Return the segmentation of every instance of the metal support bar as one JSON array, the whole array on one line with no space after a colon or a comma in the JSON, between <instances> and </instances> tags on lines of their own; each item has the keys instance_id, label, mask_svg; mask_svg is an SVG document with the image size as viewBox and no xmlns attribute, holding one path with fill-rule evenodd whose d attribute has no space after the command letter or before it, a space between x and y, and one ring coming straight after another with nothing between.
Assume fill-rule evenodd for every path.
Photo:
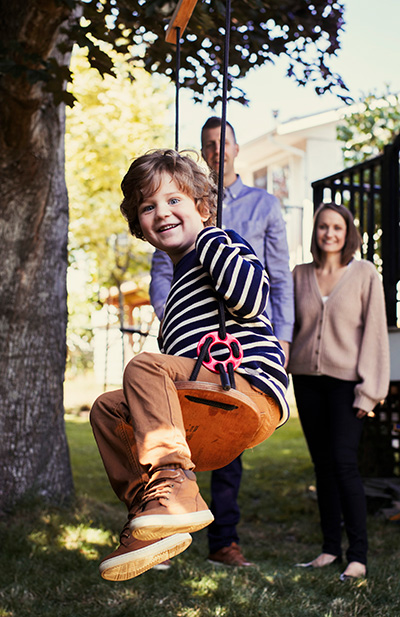
<instances>
[{"instance_id":1,"label":"metal support bar","mask_svg":"<svg viewBox=\"0 0 400 617\"><path fill-rule=\"evenodd\" d=\"M176 44L176 36L175 29L180 27L180 32L182 36L194 9L197 3L197 0L179 0L170 22L166 31L165 40L169 43Z\"/></svg>"}]
</instances>

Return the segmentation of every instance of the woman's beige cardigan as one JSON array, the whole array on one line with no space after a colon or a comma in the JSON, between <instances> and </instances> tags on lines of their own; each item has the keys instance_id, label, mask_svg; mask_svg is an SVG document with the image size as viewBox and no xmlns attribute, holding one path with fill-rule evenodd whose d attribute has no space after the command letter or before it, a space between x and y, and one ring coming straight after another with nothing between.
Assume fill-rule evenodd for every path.
<instances>
[{"instance_id":1,"label":"woman's beige cardigan","mask_svg":"<svg viewBox=\"0 0 400 617\"><path fill-rule=\"evenodd\" d=\"M321 374L345 380L359 381L355 389L355 408L370 411L387 395L389 383L389 347L383 288L375 267L370 262L353 260L324 303L319 290L315 273L315 266L311 263L296 266L293 272L295 296L295 324L288 369L291 374L314 375Z\"/></svg>"}]
</instances>

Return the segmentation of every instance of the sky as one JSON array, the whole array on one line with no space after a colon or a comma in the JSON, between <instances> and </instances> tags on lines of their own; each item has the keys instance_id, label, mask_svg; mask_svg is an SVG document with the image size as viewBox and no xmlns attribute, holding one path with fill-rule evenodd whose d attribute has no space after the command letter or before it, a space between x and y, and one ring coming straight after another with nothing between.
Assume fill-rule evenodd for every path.
<instances>
[{"instance_id":1,"label":"sky","mask_svg":"<svg viewBox=\"0 0 400 617\"><path fill-rule=\"evenodd\" d=\"M349 89L351 97L356 100L369 92L384 93L387 84L392 92L400 92L400 37L399 33L400 13L400 0L345 0L345 22L344 31L340 34L341 47L330 66L332 71L339 73ZM274 128L273 110L279 110L279 120L283 122L292 118L341 107L343 101L328 93L318 97L312 85L298 87L293 80L285 76L285 66L279 61L274 65L270 65L253 70L247 77L237 82L245 91L250 99L250 104L247 108L234 102L227 107L227 118L234 126L240 145ZM180 147L199 147L199 138L201 127L209 115L220 115L220 107L213 111L205 105L196 104L191 100L190 93L182 89L180 93Z\"/></svg>"}]
</instances>

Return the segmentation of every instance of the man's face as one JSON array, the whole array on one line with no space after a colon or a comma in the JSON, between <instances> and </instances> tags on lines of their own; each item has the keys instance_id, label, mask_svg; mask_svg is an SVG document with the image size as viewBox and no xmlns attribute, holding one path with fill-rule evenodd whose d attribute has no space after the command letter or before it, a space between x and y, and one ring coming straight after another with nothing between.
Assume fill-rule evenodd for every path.
<instances>
[{"instance_id":1,"label":"man's face","mask_svg":"<svg viewBox=\"0 0 400 617\"><path fill-rule=\"evenodd\" d=\"M219 169L220 153L220 143L221 127L204 129L202 139L202 155L209 167L218 173ZM234 161L239 151L239 147L234 138L233 133L230 127L226 125L225 141L224 164L224 185L228 186L234 182L236 178L236 174L234 168Z\"/></svg>"}]
</instances>

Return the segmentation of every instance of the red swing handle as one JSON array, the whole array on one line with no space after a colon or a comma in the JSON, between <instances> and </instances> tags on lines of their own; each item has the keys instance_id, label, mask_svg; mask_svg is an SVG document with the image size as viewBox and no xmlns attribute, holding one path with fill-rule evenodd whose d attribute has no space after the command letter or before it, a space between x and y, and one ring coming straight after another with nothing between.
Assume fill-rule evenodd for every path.
<instances>
[{"instance_id":1,"label":"red swing handle","mask_svg":"<svg viewBox=\"0 0 400 617\"><path fill-rule=\"evenodd\" d=\"M243 357L243 350L238 340L227 332L225 338L226 339L221 339L217 331L213 331L203 336L201 340L199 341L197 349L198 356L200 356L201 349L206 342L208 343L206 355L202 362L203 366L215 373L221 373L218 365L222 365L225 372L228 372L229 364L231 364L234 371L240 364ZM212 355L212 348L217 345L224 346L230 351L229 357L224 360L216 360Z\"/></svg>"}]
</instances>

